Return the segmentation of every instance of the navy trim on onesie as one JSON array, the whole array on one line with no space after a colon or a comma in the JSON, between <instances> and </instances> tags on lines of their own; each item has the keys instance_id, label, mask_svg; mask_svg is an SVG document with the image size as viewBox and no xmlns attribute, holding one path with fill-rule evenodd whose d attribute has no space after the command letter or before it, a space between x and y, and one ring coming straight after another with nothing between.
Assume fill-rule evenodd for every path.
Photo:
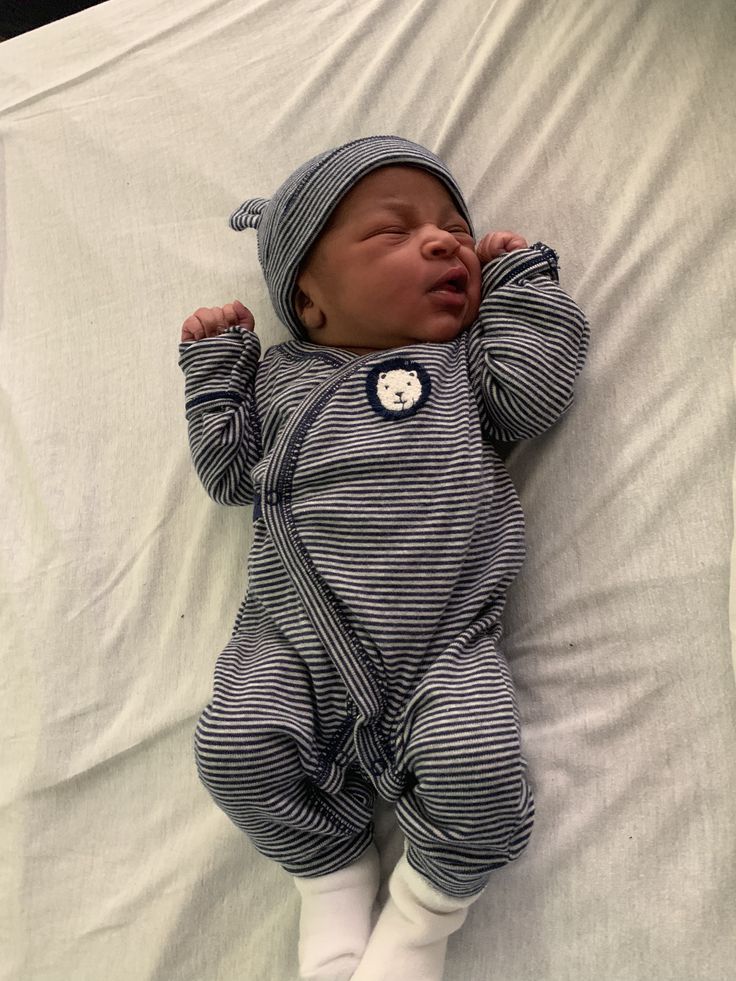
<instances>
[{"instance_id":1,"label":"navy trim on onesie","mask_svg":"<svg viewBox=\"0 0 736 981\"><path fill-rule=\"evenodd\" d=\"M242 396L236 392L228 390L217 391L205 393L192 399L186 403L185 410L187 411L194 407L214 401L228 401L240 405L243 400Z\"/></svg>"}]
</instances>

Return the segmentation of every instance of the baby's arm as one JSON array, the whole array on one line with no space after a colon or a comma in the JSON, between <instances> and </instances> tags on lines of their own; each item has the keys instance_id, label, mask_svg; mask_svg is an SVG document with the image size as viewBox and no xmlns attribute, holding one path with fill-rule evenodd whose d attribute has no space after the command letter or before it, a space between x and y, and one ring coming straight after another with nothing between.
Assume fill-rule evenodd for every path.
<instances>
[{"instance_id":1,"label":"baby's arm","mask_svg":"<svg viewBox=\"0 0 736 981\"><path fill-rule=\"evenodd\" d=\"M491 259L482 269L482 297L478 317L469 334L471 374L483 408L486 425L492 438L509 441L533 437L547 430L572 404L574 382L583 365L587 351L589 328L583 312L559 286L556 252L541 243L528 247L511 246L511 238L497 247L495 259L490 236L486 236L476 248L481 262ZM514 233L495 233L510 236Z\"/></svg>"},{"instance_id":2,"label":"baby's arm","mask_svg":"<svg viewBox=\"0 0 736 981\"><path fill-rule=\"evenodd\" d=\"M185 398L190 447L195 468L208 494L219 504L246 505L252 500L251 470L261 457L260 425L255 400L255 378L260 355L260 343L254 331L254 317L243 305L237 301L222 308L201 308L185 320L182 326L179 364L185 375Z\"/></svg>"}]
</instances>

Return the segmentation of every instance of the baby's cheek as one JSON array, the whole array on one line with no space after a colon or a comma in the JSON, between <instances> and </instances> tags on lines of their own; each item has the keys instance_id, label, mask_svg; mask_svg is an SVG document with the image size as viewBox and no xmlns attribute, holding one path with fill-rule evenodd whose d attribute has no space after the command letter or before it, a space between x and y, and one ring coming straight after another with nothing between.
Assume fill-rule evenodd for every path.
<instances>
[{"instance_id":1,"label":"baby's cheek","mask_svg":"<svg viewBox=\"0 0 736 981\"><path fill-rule=\"evenodd\" d=\"M474 303L469 303L467 310L462 323L462 327L467 327L474 323L477 318L479 310L479 303L477 299Z\"/></svg>"},{"instance_id":2,"label":"baby's cheek","mask_svg":"<svg viewBox=\"0 0 736 981\"><path fill-rule=\"evenodd\" d=\"M480 277L478 276L477 280L473 279L469 284L467 292L467 308L463 322L463 327L468 326L476 320L479 312L481 291L480 286Z\"/></svg>"},{"instance_id":3,"label":"baby's cheek","mask_svg":"<svg viewBox=\"0 0 736 981\"><path fill-rule=\"evenodd\" d=\"M469 273L469 281L467 287L468 307L463 322L463 326L468 326L476 320L480 305L481 283L481 264L474 250L468 249L462 257L467 269Z\"/></svg>"}]
</instances>

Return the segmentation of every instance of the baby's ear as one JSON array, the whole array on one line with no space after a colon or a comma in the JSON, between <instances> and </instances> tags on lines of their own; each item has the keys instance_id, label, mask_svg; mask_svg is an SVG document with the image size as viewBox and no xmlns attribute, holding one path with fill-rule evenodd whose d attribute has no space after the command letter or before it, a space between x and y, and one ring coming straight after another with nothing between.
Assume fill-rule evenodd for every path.
<instances>
[{"instance_id":1,"label":"baby's ear","mask_svg":"<svg viewBox=\"0 0 736 981\"><path fill-rule=\"evenodd\" d=\"M295 293L294 301L297 315L306 328L316 329L323 326L325 318L321 310L316 306L312 300L301 288L297 287Z\"/></svg>"}]
</instances>

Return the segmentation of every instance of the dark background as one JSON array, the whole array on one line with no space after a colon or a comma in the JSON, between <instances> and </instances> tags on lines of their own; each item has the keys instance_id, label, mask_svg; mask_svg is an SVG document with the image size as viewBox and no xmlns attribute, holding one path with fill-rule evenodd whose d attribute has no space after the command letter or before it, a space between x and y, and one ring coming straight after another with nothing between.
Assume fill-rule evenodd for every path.
<instances>
[{"instance_id":1,"label":"dark background","mask_svg":"<svg viewBox=\"0 0 736 981\"><path fill-rule=\"evenodd\" d=\"M0 0L0 40L4 40L24 33L51 22L73 14L102 2L102 0L20 0Z\"/></svg>"}]
</instances>

